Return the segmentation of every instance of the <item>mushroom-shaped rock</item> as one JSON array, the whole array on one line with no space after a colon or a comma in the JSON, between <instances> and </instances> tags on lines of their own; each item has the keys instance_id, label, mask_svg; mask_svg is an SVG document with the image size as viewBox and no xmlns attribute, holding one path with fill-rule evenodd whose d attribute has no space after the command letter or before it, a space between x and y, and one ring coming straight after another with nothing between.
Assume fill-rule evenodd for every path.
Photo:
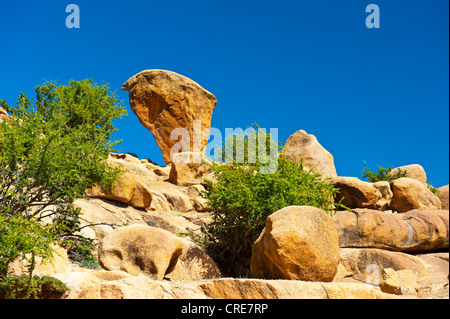
<instances>
[{"instance_id":1,"label":"mushroom-shaped rock","mask_svg":"<svg viewBox=\"0 0 450 319\"><path fill-rule=\"evenodd\" d=\"M190 79L174 72L163 70L145 70L133 76L123 84L122 89L129 92L129 99L131 108L143 125L152 132L157 144L162 151L164 160L167 164L171 163L171 150L178 142L179 137L176 133L175 139L171 139L172 132L178 128L186 129L189 133L190 143L189 141L190 150L184 149L182 151L198 151L205 152L211 122L212 114L217 102L215 96Z\"/></svg>"}]
</instances>

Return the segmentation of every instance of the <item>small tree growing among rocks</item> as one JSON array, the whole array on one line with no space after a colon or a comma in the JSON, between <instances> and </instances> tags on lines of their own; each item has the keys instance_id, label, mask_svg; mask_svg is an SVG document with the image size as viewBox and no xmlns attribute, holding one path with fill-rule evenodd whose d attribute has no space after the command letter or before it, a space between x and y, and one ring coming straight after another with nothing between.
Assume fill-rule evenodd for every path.
<instances>
[{"instance_id":1,"label":"small tree growing among rocks","mask_svg":"<svg viewBox=\"0 0 450 319\"><path fill-rule=\"evenodd\" d=\"M333 203L333 196L337 191L328 179L323 179L321 175L313 170L305 170L302 164L295 163L286 158L278 158L278 170L272 174L260 174L260 168L263 164L258 158L251 164L246 156L244 162L234 161L222 164L213 164L217 182L209 182L209 186L205 194L208 200L208 205L214 210L213 221L208 227L203 227L203 236L197 237L197 241L201 243L220 266L222 271L225 275L238 276L249 276L252 245L260 234L269 215L284 207L292 205L306 205L316 207L330 213L337 204ZM269 148L276 144L268 134L258 128L255 134L266 134L266 153L270 152ZM232 137L226 141L224 147L236 147L236 138ZM244 138L245 150L247 155L249 145ZM256 144L256 154L258 154L258 144Z\"/></svg>"},{"instance_id":2,"label":"small tree growing among rocks","mask_svg":"<svg viewBox=\"0 0 450 319\"><path fill-rule=\"evenodd\" d=\"M2 225L0 233L0 280L5 279L8 262L20 256L31 261L29 270L31 281L35 255L47 260L51 257L50 244L55 243L68 249L69 256L78 261L85 258L91 258L90 252L93 247L93 241L80 235L81 225L80 209L73 206L74 198L83 197L85 189L97 184L109 190L120 172L106 165L107 156L118 142L110 142L116 129L113 124L113 120L125 114L123 105L105 84L99 86L91 80L75 81L71 80L68 85L58 85L54 82L48 82L35 88L36 98L31 100L21 93L14 108L10 106L2 99L0 106L12 115L0 122L0 221Z\"/></svg>"}]
</instances>

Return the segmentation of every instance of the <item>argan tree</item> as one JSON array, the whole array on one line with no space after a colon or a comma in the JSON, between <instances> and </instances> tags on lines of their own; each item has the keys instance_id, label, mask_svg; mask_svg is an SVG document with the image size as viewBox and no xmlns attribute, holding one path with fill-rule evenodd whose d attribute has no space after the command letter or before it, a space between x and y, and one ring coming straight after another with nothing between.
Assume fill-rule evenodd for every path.
<instances>
[{"instance_id":1,"label":"argan tree","mask_svg":"<svg viewBox=\"0 0 450 319\"><path fill-rule=\"evenodd\" d=\"M97 183L108 190L120 172L106 165L107 154L112 151L117 143L112 141L113 135L116 130L113 121L126 113L123 104L109 88L106 84L98 85L91 80L75 81L71 80L68 85L59 85L55 82L47 82L35 88L36 97L31 100L21 92L15 107L2 100L0 105L12 116L0 123L0 224L0 279L6 276L8 262L19 256L28 259L30 266L30 278L36 255L46 260L51 257L50 244L58 244L68 249L69 256L78 261L91 255L92 241L80 235L81 225L80 209L73 206L74 199L83 197L85 190Z\"/></svg>"}]
</instances>

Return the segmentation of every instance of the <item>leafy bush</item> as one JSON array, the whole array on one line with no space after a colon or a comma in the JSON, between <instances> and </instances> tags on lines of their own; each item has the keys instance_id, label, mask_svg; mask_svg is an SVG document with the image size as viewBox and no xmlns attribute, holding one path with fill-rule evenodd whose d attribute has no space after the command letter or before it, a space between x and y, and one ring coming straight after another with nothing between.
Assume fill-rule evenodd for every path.
<instances>
[{"instance_id":1,"label":"leafy bush","mask_svg":"<svg viewBox=\"0 0 450 319\"><path fill-rule=\"evenodd\" d=\"M406 171L402 171L399 169L397 173L393 176L390 175L392 170L391 165L387 168L382 167L378 166L377 172L373 172L368 169L367 164L368 163L364 162L364 170L362 174L363 179L364 178L368 178L370 182L375 183L375 182L384 181L390 182L394 180L405 176L406 175Z\"/></svg>"},{"instance_id":2,"label":"leafy bush","mask_svg":"<svg viewBox=\"0 0 450 319\"><path fill-rule=\"evenodd\" d=\"M307 205L320 208L330 213L334 209L333 196L337 191L327 180L323 180L321 175L313 171L305 171L302 166L285 158L278 159L278 170L272 174L261 174L259 169L263 164L258 160L254 163L249 163L247 157L243 164L237 162L221 164L212 164L217 179L215 183L209 182L209 186L205 194L208 200L208 205L214 210L213 221L207 228L203 226L203 236L196 237L197 241L201 243L220 266L225 275L242 276L248 275L252 246L264 227L266 219L272 213L284 207L291 205ZM258 129L256 135L263 134L270 140L270 135ZM231 143L234 147L236 139L231 138L224 144ZM267 148L278 144L272 141L265 144Z\"/></svg>"},{"instance_id":3,"label":"leafy bush","mask_svg":"<svg viewBox=\"0 0 450 319\"><path fill-rule=\"evenodd\" d=\"M37 276L30 277L28 276L18 276L10 275L0 279L0 299L60 299L69 289L65 284L58 279L46 276L41 277Z\"/></svg>"},{"instance_id":4,"label":"leafy bush","mask_svg":"<svg viewBox=\"0 0 450 319\"><path fill-rule=\"evenodd\" d=\"M399 168L398 171L393 178L390 174L392 170L390 165L388 168L385 168L378 166L378 170L375 172L370 171L367 167L367 163L365 161L364 163L364 170L362 174L363 179L364 178L368 178L370 182L375 183L373 182L384 181L390 182L396 179L407 176L406 175L407 171L403 171ZM427 186L430 191L436 196L440 194L440 193L439 189L435 188L431 183L427 183Z\"/></svg>"},{"instance_id":5,"label":"leafy bush","mask_svg":"<svg viewBox=\"0 0 450 319\"><path fill-rule=\"evenodd\" d=\"M435 195L437 196L440 195L440 190L434 187L431 183L427 183L427 186L430 191Z\"/></svg>"},{"instance_id":6,"label":"leafy bush","mask_svg":"<svg viewBox=\"0 0 450 319\"><path fill-rule=\"evenodd\" d=\"M51 258L52 252L50 245L54 239L52 233L49 232L49 227L40 225L37 221L26 219L20 216L7 217L0 215L0 278L6 276L8 271L8 264L20 257L25 260L29 261L28 266L30 274L34 267L36 257L40 257L45 261Z\"/></svg>"},{"instance_id":7,"label":"leafy bush","mask_svg":"<svg viewBox=\"0 0 450 319\"><path fill-rule=\"evenodd\" d=\"M59 298L64 294L67 288L63 283L56 279L49 277L44 277L32 276L36 257L40 257L43 262L48 261L52 255L52 251L50 245L53 240L52 234L48 232L48 228L39 224L35 221L26 219L20 216L6 217L0 215L0 299L11 299ZM28 275L19 276L7 275L9 264L19 257L28 261L27 267Z\"/></svg>"},{"instance_id":8,"label":"leafy bush","mask_svg":"<svg viewBox=\"0 0 450 319\"><path fill-rule=\"evenodd\" d=\"M110 92L107 85L100 86L89 80L82 81L70 81L68 85L59 86L53 82L48 82L35 88L36 98L31 101L21 92L15 108L10 106L3 99L0 105L12 115L11 119L0 122L0 216L7 230L2 240L20 243L16 245L0 245L0 255L10 259L17 255L28 258L30 251L48 257L49 243L55 243L67 248L71 257L89 254L92 249L92 241L78 234L81 228L80 209L73 206L74 199L84 196L85 189L97 184L109 190L120 171L109 167L106 163L107 156L118 142L110 142L115 130L113 120L125 114L125 110L114 94ZM32 226L29 232L24 231L22 238L12 230L26 224ZM1 262L2 268L6 259Z\"/></svg>"}]
</instances>

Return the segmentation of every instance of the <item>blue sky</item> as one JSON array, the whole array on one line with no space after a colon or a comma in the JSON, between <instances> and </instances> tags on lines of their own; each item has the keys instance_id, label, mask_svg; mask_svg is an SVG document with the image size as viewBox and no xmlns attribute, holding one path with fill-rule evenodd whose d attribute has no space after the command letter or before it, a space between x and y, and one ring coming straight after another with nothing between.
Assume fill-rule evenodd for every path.
<instances>
[{"instance_id":1,"label":"blue sky","mask_svg":"<svg viewBox=\"0 0 450 319\"><path fill-rule=\"evenodd\" d=\"M365 160L373 171L379 166L398 166L416 163L422 165L434 186L439 187L449 183L449 15L448 0L377 0L253 1L217 0L161 1L141 0L113 1L95 0L45 1L17 0L0 2L0 98L14 104L19 93L33 94L33 88L45 80L58 80L63 85L71 79L79 80L89 78L99 83L106 81L125 103L130 115L116 122L119 130L115 138L124 140L118 147L123 152L134 152L141 158L148 158L162 164L162 156L151 133L140 124L129 106L128 93L120 90L123 83L131 76L145 69L166 69L182 74L197 82L216 96L219 101L213 114L212 125L224 132L226 128L246 127L257 122L262 128L278 128L279 142L284 143L291 134L300 129L315 135L323 146L333 154L338 175L360 177ZM379 6L381 29L367 29L365 7L372 2ZM66 6L73 3L80 7L80 29L66 28Z\"/></svg>"}]
</instances>

